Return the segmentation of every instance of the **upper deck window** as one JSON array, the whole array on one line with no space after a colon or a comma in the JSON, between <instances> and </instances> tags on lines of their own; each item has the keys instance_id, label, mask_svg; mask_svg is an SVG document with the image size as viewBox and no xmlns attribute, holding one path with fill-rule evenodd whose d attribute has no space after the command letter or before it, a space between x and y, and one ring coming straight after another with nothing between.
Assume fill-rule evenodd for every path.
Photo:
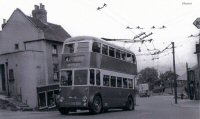
<instances>
[{"instance_id":1,"label":"upper deck window","mask_svg":"<svg viewBox=\"0 0 200 119\"><path fill-rule=\"evenodd\" d=\"M127 53L126 61L130 62L134 61L132 59L132 57L130 53Z\"/></svg>"},{"instance_id":2,"label":"upper deck window","mask_svg":"<svg viewBox=\"0 0 200 119\"><path fill-rule=\"evenodd\" d=\"M120 59L121 57L120 50L116 49L116 58Z\"/></svg>"},{"instance_id":3,"label":"upper deck window","mask_svg":"<svg viewBox=\"0 0 200 119\"><path fill-rule=\"evenodd\" d=\"M108 46L103 44L102 47L102 54L107 55L108 55Z\"/></svg>"},{"instance_id":4,"label":"upper deck window","mask_svg":"<svg viewBox=\"0 0 200 119\"><path fill-rule=\"evenodd\" d=\"M101 44L97 42L93 42L92 51L95 52L100 53L101 49Z\"/></svg>"},{"instance_id":5,"label":"upper deck window","mask_svg":"<svg viewBox=\"0 0 200 119\"><path fill-rule=\"evenodd\" d=\"M65 44L64 49L64 53L74 53L75 49L75 43L71 43L69 44Z\"/></svg>"},{"instance_id":6,"label":"upper deck window","mask_svg":"<svg viewBox=\"0 0 200 119\"><path fill-rule=\"evenodd\" d=\"M61 85L64 86L71 86L72 84L72 71L71 70L69 71L62 71L61 74Z\"/></svg>"},{"instance_id":7,"label":"upper deck window","mask_svg":"<svg viewBox=\"0 0 200 119\"><path fill-rule=\"evenodd\" d=\"M132 62L135 63L136 62L136 58L135 55L132 55Z\"/></svg>"},{"instance_id":8,"label":"upper deck window","mask_svg":"<svg viewBox=\"0 0 200 119\"><path fill-rule=\"evenodd\" d=\"M85 70L75 70L74 75L74 85L86 85L87 83L87 72L89 71Z\"/></svg>"},{"instance_id":9,"label":"upper deck window","mask_svg":"<svg viewBox=\"0 0 200 119\"><path fill-rule=\"evenodd\" d=\"M121 59L124 60L126 59L126 53L125 52L121 52Z\"/></svg>"},{"instance_id":10,"label":"upper deck window","mask_svg":"<svg viewBox=\"0 0 200 119\"><path fill-rule=\"evenodd\" d=\"M88 52L89 50L89 42L78 42L77 52Z\"/></svg>"},{"instance_id":11,"label":"upper deck window","mask_svg":"<svg viewBox=\"0 0 200 119\"><path fill-rule=\"evenodd\" d=\"M109 47L109 56L114 57L115 57L115 49L113 47Z\"/></svg>"}]
</instances>

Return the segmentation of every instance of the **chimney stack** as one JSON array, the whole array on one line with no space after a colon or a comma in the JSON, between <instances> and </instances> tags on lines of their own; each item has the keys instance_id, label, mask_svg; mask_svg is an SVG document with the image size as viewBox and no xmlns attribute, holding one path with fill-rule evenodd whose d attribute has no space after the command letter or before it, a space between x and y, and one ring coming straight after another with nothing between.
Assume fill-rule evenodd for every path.
<instances>
[{"instance_id":1,"label":"chimney stack","mask_svg":"<svg viewBox=\"0 0 200 119\"><path fill-rule=\"evenodd\" d=\"M41 3L40 2L40 6L36 5L33 7L36 9L32 10L32 14L33 18L39 19L41 22L46 23L47 23L47 11L45 10L45 6Z\"/></svg>"},{"instance_id":2,"label":"chimney stack","mask_svg":"<svg viewBox=\"0 0 200 119\"><path fill-rule=\"evenodd\" d=\"M2 27L2 30L3 28L6 24L6 19L3 19L3 23L1 27Z\"/></svg>"}]
</instances>

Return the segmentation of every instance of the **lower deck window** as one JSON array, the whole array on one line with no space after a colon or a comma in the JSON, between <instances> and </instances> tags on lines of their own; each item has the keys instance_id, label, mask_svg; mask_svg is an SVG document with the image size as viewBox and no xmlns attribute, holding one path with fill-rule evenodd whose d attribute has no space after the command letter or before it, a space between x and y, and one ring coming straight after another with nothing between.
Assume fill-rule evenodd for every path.
<instances>
[{"instance_id":1,"label":"lower deck window","mask_svg":"<svg viewBox=\"0 0 200 119\"><path fill-rule=\"evenodd\" d=\"M127 78L123 78L123 88L127 88Z\"/></svg>"},{"instance_id":2,"label":"lower deck window","mask_svg":"<svg viewBox=\"0 0 200 119\"><path fill-rule=\"evenodd\" d=\"M109 76L108 75L104 75L103 80L103 86L109 86Z\"/></svg>"},{"instance_id":3,"label":"lower deck window","mask_svg":"<svg viewBox=\"0 0 200 119\"><path fill-rule=\"evenodd\" d=\"M86 85L87 83L87 72L89 71L85 70L75 70L74 75L74 85Z\"/></svg>"},{"instance_id":4,"label":"lower deck window","mask_svg":"<svg viewBox=\"0 0 200 119\"><path fill-rule=\"evenodd\" d=\"M94 85L95 81L94 69L90 69L90 84L93 85Z\"/></svg>"},{"instance_id":5,"label":"lower deck window","mask_svg":"<svg viewBox=\"0 0 200 119\"><path fill-rule=\"evenodd\" d=\"M99 87L100 83L100 78L101 80L100 74L100 70L96 70L96 85L98 85Z\"/></svg>"},{"instance_id":6,"label":"lower deck window","mask_svg":"<svg viewBox=\"0 0 200 119\"><path fill-rule=\"evenodd\" d=\"M71 86L72 84L72 71L70 70L68 71L62 71L61 74L61 85L64 86Z\"/></svg>"},{"instance_id":7,"label":"lower deck window","mask_svg":"<svg viewBox=\"0 0 200 119\"><path fill-rule=\"evenodd\" d=\"M111 76L111 87L116 87L116 77L115 76Z\"/></svg>"},{"instance_id":8,"label":"lower deck window","mask_svg":"<svg viewBox=\"0 0 200 119\"><path fill-rule=\"evenodd\" d=\"M121 77L117 77L117 87L122 87L122 78Z\"/></svg>"},{"instance_id":9,"label":"lower deck window","mask_svg":"<svg viewBox=\"0 0 200 119\"><path fill-rule=\"evenodd\" d=\"M128 79L128 82L129 88L133 88L133 80L132 79Z\"/></svg>"}]
</instances>

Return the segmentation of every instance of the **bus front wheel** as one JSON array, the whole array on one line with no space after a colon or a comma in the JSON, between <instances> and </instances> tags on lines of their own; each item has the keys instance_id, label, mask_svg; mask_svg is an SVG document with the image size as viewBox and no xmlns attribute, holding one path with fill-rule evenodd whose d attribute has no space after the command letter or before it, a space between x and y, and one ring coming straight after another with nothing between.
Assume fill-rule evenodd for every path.
<instances>
[{"instance_id":1,"label":"bus front wheel","mask_svg":"<svg viewBox=\"0 0 200 119\"><path fill-rule=\"evenodd\" d=\"M61 114L66 115L69 113L69 109L62 107L61 107L58 109Z\"/></svg>"},{"instance_id":2,"label":"bus front wheel","mask_svg":"<svg viewBox=\"0 0 200 119\"><path fill-rule=\"evenodd\" d=\"M134 102L132 97L128 97L126 104L125 110L130 110L128 111L133 110L134 110Z\"/></svg>"},{"instance_id":3,"label":"bus front wheel","mask_svg":"<svg viewBox=\"0 0 200 119\"><path fill-rule=\"evenodd\" d=\"M91 113L95 114L101 113L103 107L102 106L102 101L101 97L97 95L97 96L94 97L92 105L90 112L93 112Z\"/></svg>"}]
</instances>

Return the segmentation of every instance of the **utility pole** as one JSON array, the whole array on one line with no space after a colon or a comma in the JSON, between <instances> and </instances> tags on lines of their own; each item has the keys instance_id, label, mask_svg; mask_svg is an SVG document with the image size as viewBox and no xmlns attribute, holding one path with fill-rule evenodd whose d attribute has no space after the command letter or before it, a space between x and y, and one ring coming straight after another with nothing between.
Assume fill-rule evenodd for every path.
<instances>
[{"instance_id":1,"label":"utility pole","mask_svg":"<svg viewBox=\"0 0 200 119\"><path fill-rule=\"evenodd\" d=\"M175 104L177 104L177 86L176 73L175 60L175 51L174 42L171 42L172 46L173 60L173 64L174 78L174 92L175 100Z\"/></svg>"},{"instance_id":2,"label":"utility pole","mask_svg":"<svg viewBox=\"0 0 200 119\"><path fill-rule=\"evenodd\" d=\"M190 89L189 82L190 84L189 76L189 72L188 63L186 63L186 67L187 79L187 91L189 98L190 96Z\"/></svg>"}]
</instances>

